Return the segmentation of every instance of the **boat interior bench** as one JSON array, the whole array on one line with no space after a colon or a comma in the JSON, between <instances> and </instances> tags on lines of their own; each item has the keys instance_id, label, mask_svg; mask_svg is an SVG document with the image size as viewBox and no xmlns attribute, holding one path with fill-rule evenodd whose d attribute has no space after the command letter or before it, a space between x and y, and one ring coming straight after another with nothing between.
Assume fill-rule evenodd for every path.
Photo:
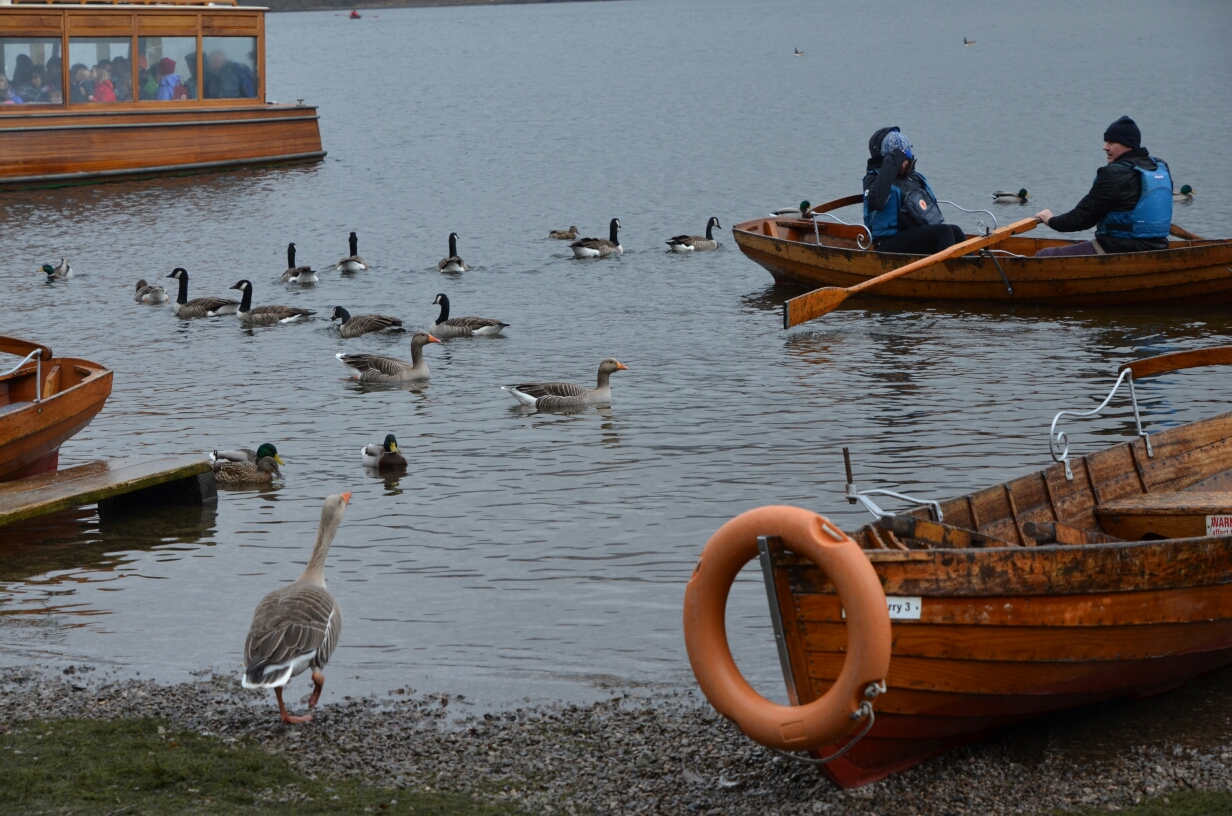
<instances>
[{"instance_id":1,"label":"boat interior bench","mask_svg":"<svg viewBox=\"0 0 1232 816\"><path fill-rule=\"evenodd\" d=\"M1179 538L1203 536L1208 535L1209 517L1232 515L1232 491L1193 492L1195 491L1145 494L1102 503L1095 507L1095 513L1101 525L1106 532L1128 540Z\"/></svg>"}]
</instances>

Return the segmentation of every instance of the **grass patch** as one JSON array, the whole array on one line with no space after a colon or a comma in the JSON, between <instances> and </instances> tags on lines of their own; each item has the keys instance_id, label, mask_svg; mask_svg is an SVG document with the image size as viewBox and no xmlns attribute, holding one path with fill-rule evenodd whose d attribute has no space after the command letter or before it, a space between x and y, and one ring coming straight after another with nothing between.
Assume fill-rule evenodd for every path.
<instances>
[{"instance_id":1,"label":"grass patch","mask_svg":"<svg viewBox=\"0 0 1232 816\"><path fill-rule=\"evenodd\" d=\"M464 796L381 788L352 781L313 780L295 771L284 757L268 753L249 740L229 742L176 728L165 722L143 719L114 721L67 720L16 724L10 733L0 734L0 813L71 812L75 814L142 814L297 814L414 813L418 816L499 816L525 813L511 806L487 805Z\"/></svg>"},{"instance_id":2,"label":"grass patch","mask_svg":"<svg viewBox=\"0 0 1232 816\"><path fill-rule=\"evenodd\" d=\"M1123 809L1118 813L1122 816L1226 816L1232 812L1232 793L1187 791L1171 793L1166 796L1147 800L1136 806ZM1085 814L1108 814L1107 809L1081 811Z\"/></svg>"}]
</instances>

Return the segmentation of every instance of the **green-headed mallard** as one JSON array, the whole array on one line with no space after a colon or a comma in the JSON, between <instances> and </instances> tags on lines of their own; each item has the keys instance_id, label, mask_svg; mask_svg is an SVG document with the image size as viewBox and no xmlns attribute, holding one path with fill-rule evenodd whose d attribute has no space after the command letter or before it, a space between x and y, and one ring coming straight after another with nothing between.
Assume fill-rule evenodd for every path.
<instances>
[{"instance_id":1,"label":"green-headed mallard","mask_svg":"<svg viewBox=\"0 0 1232 816\"><path fill-rule=\"evenodd\" d=\"M707 221L705 237L689 235L678 235L666 241L671 251L677 253L686 253L696 251L713 250L718 248L718 242L713 238L712 229L720 226L717 217L712 217Z\"/></svg>"},{"instance_id":2,"label":"green-headed mallard","mask_svg":"<svg viewBox=\"0 0 1232 816\"><path fill-rule=\"evenodd\" d=\"M391 433L386 436L383 444L373 443L365 446L361 451L362 462L365 467L381 469L404 469L408 466L405 459L399 452L395 435Z\"/></svg>"},{"instance_id":3,"label":"green-headed mallard","mask_svg":"<svg viewBox=\"0 0 1232 816\"><path fill-rule=\"evenodd\" d=\"M474 316L458 317L450 317L450 302L447 296L441 292L434 300L433 305L440 305L440 313L434 324L429 327L429 332L443 338L482 336L498 336L508 324L494 319Z\"/></svg>"},{"instance_id":4,"label":"green-headed mallard","mask_svg":"<svg viewBox=\"0 0 1232 816\"><path fill-rule=\"evenodd\" d=\"M188 273L184 268L178 267L167 277L178 279L179 287L175 308L175 314L182 319L199 318L235 314L240 306L238 301L228 299L208 297L188 300Z\"/></svg>"},{"instance_id":5,"label":"green-headed mallard","mask_svg":"<svg viewBox=\"0 0 1232 816\"><path fill-rule=\"evenodd\" d=\"M432 343L440 343L439 339L424 331L415 332L411 340L412 361L409 363L401 359L373 354L349 354L339 353L335 355L360 383L397 383L428 379L430 375L422 350L425 345Z\"/></svg>"},{"instance_id":6,"label":"green-headed mallard","mask_svg":"<svg viewBox=\"0 0 1232 816\"><path fill-rule=\"evenodd\" d=\"M73 277L73 271L70 265L62 258L60 264L55 266L48 264L42 265L41 271L47 274L49 280L54 279L67 279Z\"/></svg>"},{"instance_id":7,"label":"green-headed mallard","mask_svg":"<svg viewBox=\"0 0 1232 816\"><path fill-rule=\"evenodd\" d=\"M522 405L548 411L557 410L579 409L591 406L602 407L611 406L610 375L618 370L628 370L624 364L612 358L607 358L599 364L596 388L590 389L578 384L562 382L526 383L501 387L507 391Z\"/></svg>"},{"instance_id":8,"label":"green-headed mallard","mask_svg":"<svg viewBox=\"0 0 1232 816\"><path fill-rule=\"evenodd\" d=\"M610 223L609 239L589 238L583 238L570 244L576 258L582 259L589 258L600 258L609 256L623 254L623 249L618 240L618 230L622 227L619 219L613 218Z\"/></svg>"},{"instance_id":9,"label":"green-headed mallard","mask_svg":"<svg viewBox=\"0 0 1232 816\"><path fill-rule=\"evenodd\" d=\"M1184 201L1193 199L1193 190L1191 186L1186 184L1181 187L1179 191L1174 191L1172 195L1174 201Z\"/></svg>"},{"instance_id":10,"label":"green-headed mallard","mask_svg":"<svg viewBox=\"0 0 1232 816\"><path fill-rule=\"evenodd\" d=\"M1017 193L1002 191L995 192L992 196L997 203L1014 204L1023 204L1027 203L1029 196L1026 189L1022 188Z\"/></svg>"},{"instance_id":11,"label":"green-headed mallard","mask_svg":"<svg viewBox=\"0 0 1232 816\"><path fill-rule=\"evenodd\" d=\"M225 450L216 449L210 453L210 461L223 461L255 463L260 459L268 457L273 459L279 465L285 465L273 443L262 443L256 451L244 448Z\"/></svg>"}]
</instances>

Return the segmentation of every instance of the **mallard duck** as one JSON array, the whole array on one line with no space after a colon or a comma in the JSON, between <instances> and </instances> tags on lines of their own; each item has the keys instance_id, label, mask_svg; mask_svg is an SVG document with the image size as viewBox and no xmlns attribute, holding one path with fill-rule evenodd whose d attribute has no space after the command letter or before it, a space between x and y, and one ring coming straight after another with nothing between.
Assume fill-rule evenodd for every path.
<instances>
[{"instance_id":1,"label":"mallard duck","mask_svg":"<svg viewBox=\"0 0 1232 816\"><path fill-rule=\"evenodd\" d=\"M338 642L342 628L342 613L336 600L325 586L324 571L326 556L343 518L351 493L345 492L325 499L315 545L306 568L293 583L270 592L257 605L245 644L245 669L241 682L245 689L275 688L281 721L287 725L311 721L311 715L291 716L286 709L281 690L293 677L307 669L312 668L313 692L308 702L309 710L317 705L324 683L323 670Z\"/></svg>"},{"instance_id":2,"label":"mallard duck","mask_svg":"<svg viewBox=\"0 0 1232 816\"><path fill-rule=\"evenodd\" d=\"M310 266L297 266L295 262L296 248L295 243L289 243L287 249L287 256L288 268L280 277L281 282L290 282L302 284L309 283L314 283L318 281L318 276Z\"/></svg>"},{"instance_id":3,"label":"mallard duck","mask_svg":"<svg viewBox=\"0 0 1232 816\"><path fill-rule=\"evenodd\" d=\"M387 434L383 444L373 443L366 446L361 450L362 463L365 467L383 470L392 469L404 469L408 466L405 458L399 453L396 439L394 434Z\"/></svg>"},{"instance_id":4,"label":"mallard duck","mask_svg":"<svg viewBox=\"0 0 1232 816\"><path fill-rule=\"evenodd\" d=\"M314 311L293 307L274 305L268 305L255 308L251 308L252 294L252 284L247 279L238 282L230 288L242 291L242 299L236 314L241 324L247 326L269 326L302 321L314 315Z\"/></svg>"},{"instance_id":5,"label":"mallard duck","mask_svg":"<svg viewBox=\"0 0 1232 816\"><path fill-rule=\"evenodd\" d=\"M683 253L718 249L718 242L713 238L712 229L720 226L717 217L712 217L707 221L705 237L686 235L678 235L666 241L671 252Z\"/></svg>"},{"instance_id":6,"label":"mallard duck","mask_svg":"<svg viewBox=\"0 0 1232 816\"><path fill-rule=\"evenodd\" d=\"M780 208L772 212L772 215L779 216L793 216L797 215L804 218L811 205L808 200L803 200L798 207Z\"/></svg>"},{"instance_id":7,"label":"mallard duck","mask_svg":"<svg viewBox=\"0 0 1232 816\"><path fill-rule=\"evenodd\" d=\"M70 265L62 258L60 264L56 266L45 264L41 266L41 271L47 274L48 279L67 279L73 277L73 271Z\"/></svg>"},{"instance_id":8,"label":"mallard duck","mask_svg":"<svg viewBox=\"0 0 1232 816\"><path fill-rule=\"evenodd\" d=\"M144 279L140 279L136 285L135 303L158 304L167 302L169 299L164 287L149 285Z\"/></svg>"},{"instance_id":9,"label":"mallard duck","mask_svg":"<svg viewBox=\"0 0 1232 816\"><path fill-rule=\"evenodd\" d=\"M528 383L501 387L507 391L522 405L548 411L557 410L579 409L590 406L606 407L611 405L610 375L618 370L628 370L626 366L613 358L607 358L599 364L596 388L590 389L578 384L562 382Z\"/></svg>"},{"instance_id":10,"label":"mallard duck","mask_svg":"<svg viewBox=\"0 0 1232 816\"><path fill-rule=\"evenodd\" d=\"M1186 184L1181 187L1179 191L1174 191L1172 195L1174 201L1178 201L1193 200L1193 190L1191 186Z\"/></svg>"},{"instance_id":11,"label":"mallard duck","mask_svg":"<svg viewBox=\"0 0 1232 816\"><path fill-rule=\"evenodd\" d=\"M216 449L210 453L210 461L227 461L241 463L254 463L264 458L271 458L279 465L286 464L281 458L275 446L271 443L262 443L256 451L244 448L225 450Z\"/></svg>"},{"instance_id":12,"label":"mallard duck","mask_svg":"<svg viewBox=\"0 0 1232 816\"><path fill-rule=\"evenodd\" d=\"M613 254L623 254L623 249L618 240L618 231L621 226L619 219L613 218L610 223L610 239L583 238L570 244L576 258L597 258L606 257Z\"/></svg>"},{"instance_id":13,"label":"mallard duck","mask_svg":"<svg viewBox=\"0 0 1232 816\"><path fill-rule=\"evenodd\" d=\"M358 241L356 232L350 232L349 239L350 256L341 259L335 266L336 270L342 272L354 272L367 270L369 267L365 260L358 255Z\"/></svg>"},{"instance_id":14,"label":"mallard duck","mask_svg":"<svg viewBox=\"0 0 1232 816\"><path fill-rule=\"evenodd\" d=\"M187 296L188 290L188 273L184 268L178 267L167 277L178 279L179 287L175 308L175 315L182 319L200 318L236 314L240 304L234 300L213 297L199 298L189 301Z\"/></svg>"},{"instance_id":15,"label":"mallard duck","mask_svg":"<svg viewBox=\"0 0 1232 816\"><path fill-rule=\"evenodd\" d=\"M1013 204L1023 204L1027 203L1029 196L1026 189L1022 188L1016 193L1004 191L995 192L992 196L996 203Z\"/></svg>"},{"instance_id":16,"label":"mallard duck","mask_svg":"<svg viewBox=\"0 0 1232 816\"><path fill-rule=\"evenodd\" d=\"M265 456L254 462L242 462L225 459L214 459L211 466L218 484L230 486L258 486L272 484L275 478L283 480L275 456Z\"/></svg>"},{"instance_id":17,"label":"mallard duck","mask_svg":"<svg viewBox=\"0 0 1232 816\"><path fill-rule=\"evenodd\" d=\"M402 319L378 314L367 314L352 316L344 307L333 307L330 320L342 320L339 328L342 338L352 338L361 336L368 333L399 333L405 331Z\"/></svg>"},{"instance_id":18,"label":"mallard duck","mask_svg":"<svg viewBox=\"0 0 1232 816\"><path fill-rule=\"evenodd\" d=\"M439 272L458 273L468 271L469 268L463 260L457 256L457 243L458 237L456 233L450 233L448 240L449 246L449 256L440 260L437 267Z\"/></svg>"},{"instance_id":19,"label":"mallard duck","mask_svg":"<svg viewBox=\"0 0 1232 816\"><path fill-rule=\"evenodd\" d=\"M549 233L549 238L560 240L572 240L576 238L578 233L578 230L576 226L570 226L568 230L551 230Z\"/></svg>"},{"instance_id":20,"label":"mallard duck","mask_svg":"<svg viewBox=\"0 0 1232 816\"><path fill-rule=\"evenodd\" d=\"M509 324L489 318L471 316L450 318L450 302L447 296L441 292L434 300L433 305L440 305L440 313L434 324L429 327L429 332L443 338L499 335Z\"/></svg>"},{"instance_id":21,"label":"mallard duck","mask_svg":"<svg viewBox=\"0 0 1232 816\"><path fill-rule=\"evenodd\" d=\"M427 379L430 375L422 350L425 345L432 343L440 343L439 339L427 332L421 331L415 333L411 339L412 362L408 363L402 359L372 354L336 354L336 356L353 375L356 379L363 383L396 383Z\"/></svg>"}]
</instances>

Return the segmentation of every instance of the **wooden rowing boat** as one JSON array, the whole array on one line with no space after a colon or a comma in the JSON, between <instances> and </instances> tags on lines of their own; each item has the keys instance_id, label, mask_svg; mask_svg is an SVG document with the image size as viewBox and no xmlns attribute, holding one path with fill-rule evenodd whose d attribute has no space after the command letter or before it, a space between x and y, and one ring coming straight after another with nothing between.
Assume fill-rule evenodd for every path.
<instances>
[{"instance_id":1,"label":"wooden rowing boat","mask_svg":"<svg viewBox=\"0 0 1232 816\"><path fill-rule=\"evenodd\" d=\"M265 8L236 7L236 0L71 0L18 0L0 3L0 64L15 72L20 59L46 69L50 94L0 106L0 189L57 186L110 179L193 173L229 167L314 162L324 158L316 108L302 101L286 105L265 100ZM74 66L105 62L113 67L114 99L74 92L70 74ZM163 99L147 85L165 76L155 70L166 59L175 67Z\"/></svg>"},{"instance_id":2,"label":"wooden rowing boat","mask_svg":"<svg viewBox=\"0 0 1232 816\"><path fill-rule=\"evenodd\" d=\"M1116 255L1032 258L1039 249L1075 243L1061 239L1017 236L1003 240L993 251L951 259L879 286L875 296L919 300L989 300L1011 302L1057 302L1069 306L1144 303L1230 303L1232 294L1232 240L1176 240L1166 250ZM776 284L801 287L850 287L893 270L921 256L865 251L867 233L862 224L842 224L813 219L774 216L742 222L733 228L734 239L743 253L770 272ZM860 196L851 196L845 206L860 203Z\"/></svg>"},{"instance_id":3,"label":"wooden rowing boat","mask_svg":"<svg viewBox=\"0 0 1232 816\"><path fill-rule=\"evenodd\" d=\"M87 425L102 408L112 389L112 372L98 364L82 359L55 357L49 347L15 338L0 336L0 351L27 358L15 368L0 376L0 482L57 470L60 446Z\"/></svg>"},{"instance_id":4,"label":"wooden rowing boat","mask_svg":"<svg viewBox=\"0 0 1232 816\"><path fill-rule=\"evenodd\" d=\"M865 785L1009 724L1040 714L1122 696L1141 697L1173 689L1197 675L1232 663L1232 412L1145 435L1106 449L1071 460L1063 433L1052 435L1054 466L971 494L899 515L886 515L852 534L878 575L890 610L892 646L885 693L875 698L875 724L841 756L823 767L832 780L845 787ZM789 699L800 707L821 698L838 678L848 647L848 630L836 589L814 563L793 553L782 539L761 539L762 561ZM1140 377L1203 365L1232 363L1232 347L1159 356L1124 366L1118 386ZM879 511L868 496L849 484L847 498ZM818 757L833 756L841 746L810 746Z\"/></svg>"}]
</instances>

